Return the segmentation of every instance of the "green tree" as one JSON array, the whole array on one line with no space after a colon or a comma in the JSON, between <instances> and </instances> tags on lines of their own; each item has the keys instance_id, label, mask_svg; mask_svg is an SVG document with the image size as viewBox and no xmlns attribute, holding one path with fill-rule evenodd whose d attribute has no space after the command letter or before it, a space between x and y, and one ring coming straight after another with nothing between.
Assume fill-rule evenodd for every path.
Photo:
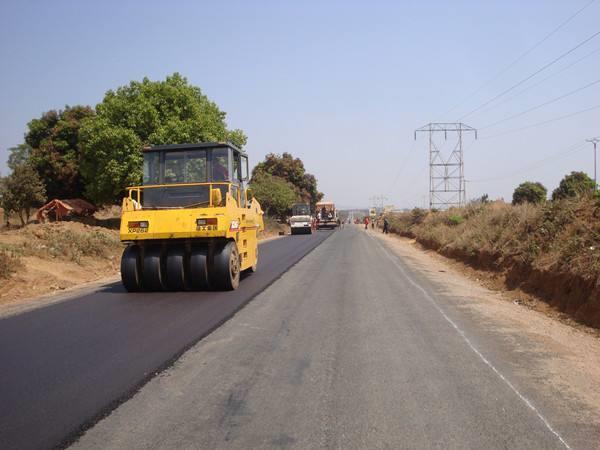
<instances>
[{"instance_id":1,"label":"green tree","mask_svg":"<svg viewBox=\"0 0 600 450\"><path fill-rule=\"evenodd\" d=\"M121 197L126 186L140 183L142 173L142 146L150 145L206 142L213 141L228 141L240 147L246 144L246 135L240 130L228 130L225 120L226 114L204 95L199 88L189 84L187 79L176 73L161 81L151 81L145 77L141 82L133 81L128 85L120 87L115 91L111 90L106 93L102 102L96 106L97 115L85 123L80 132L82 149L81 172L89 198L98 203L114 202Z\"/></svg>"},{"instance_id":2,"label":"green tree","mask_svg":"<svg viewBox=\"0 0 600 450\"><path fill-rule=\"evenodd\" d=\"M514 205L521 204L526 202L534 204L540 203L545 201L547 197L547 190L545 186L538 182L532 182L528 181L520 184L515 190L513 194L513 198L512 203Z\"/></svg>"},{"instance_id":3,"label":"green tree","mask_svg":"<svg viewBox=\"0 0 600 450\"><path fill-rule=\"evenodd\" d=\"M250 184L254 195L260 203L263 209L267 215L282 217L286 216L292 206L298 199L293 185L282 178L264 173L254 175Z\"/></svg>"},{"instance_id":4,"label":"green tree","mask_svg":"<svg viewBox=\"0 0 600 450\"><path fill-rule=\"evenodd\" d=\"M16 166L11 174L1 180L0 187L0 203L7 215L12 212L17 213L20 219L22 226L26 224L30 216L31 209L42 204L46 200L45 189L43 183L34 169L29 164L24 164Z\"/></svg>"},{"instance_id":5,"label":"green tree","mask_svg":"<svg viewBox=\"0 0 600 450\"><path fill-rule=\"evenodd\" d=\"M36 171L44 184L47 195L52 198L66 198L81 197L83 193L83 183L81 178L79 165L80 159L79 131L83 121L94 116L94 110L88 106L77 105L72 107L66 106L64 110L59 111L53 110L43 113L41 117L28 123L28 131L25 136L26 145L31 148L27 161ZM24 147L15 153L17 164L22 161L27 152Z\"/></svg>"},{"instance_id":6,"label":"green tree","mask_svg":"<svg viewBox=\"0 0 600 450\"><path fill-rule=\"evenodd\" d=\"M562 179L558 187L552 192L552 200L557 200L570 197L576 197L586 195L592 195L594 191L595 185L593 180L588 175L583 172L579 172L573 171Z\"/></svg>"},{"instance_id":7,"label":"green tree","mask_svg":"<svg viewBox=\"0 0 600 450\"><path fill-rule=\"evenodd\" d=\"M18 166L28 163L30 157L31 151L31 147L27 144L20 144L16 146L8 149L9 154L8 158L7 165L9 169L14 170Z\"/></svg>"},{"instance_id":8,"label":"green tree","mask_svg":"<svg viewBox=\"0 0 600 450\"><path fill-rule=\"evenodd\" d=\"M271 153L266 156L265 160L254 167L252 174L252 179L262 174L267 174L275 176L285 180L293 185L298 197L301 201L310 203L313 208L317 202L323 198L323 194L318 191L316 178L313 175L306 172L303 162L298 158L294 158L291 154L285 153L278 155Z\"/></svg>"}]
</instances>

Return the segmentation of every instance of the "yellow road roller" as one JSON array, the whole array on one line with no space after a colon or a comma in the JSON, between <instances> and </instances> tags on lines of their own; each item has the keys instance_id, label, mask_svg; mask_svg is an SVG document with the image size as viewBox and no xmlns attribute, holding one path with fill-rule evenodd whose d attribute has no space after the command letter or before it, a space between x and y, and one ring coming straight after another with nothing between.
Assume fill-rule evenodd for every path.
<instances>
[{"instance_id":1,"label":"yellow road roller","mask_svg":"<svg viewBox=\"0 0 600 450\"><path fill-rule=\"evenodd\" d=\"M241 271L256 271L258 260L258 232L264 229L263 212L247 185L249 179L248 158L244 152L230 143L203 143L147 147L143 149L143 185L127 188L127 194L123 200L119 239L126 245L121 260L121 280L127 291L198 290L214 289L231 290L238 288Z\"/></svg>"}]
</instances>

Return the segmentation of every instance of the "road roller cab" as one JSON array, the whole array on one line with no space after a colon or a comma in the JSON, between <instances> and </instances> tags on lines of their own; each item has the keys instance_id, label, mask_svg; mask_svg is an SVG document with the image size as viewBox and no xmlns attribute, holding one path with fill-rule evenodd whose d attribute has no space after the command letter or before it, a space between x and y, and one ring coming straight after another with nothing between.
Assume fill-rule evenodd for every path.
<instances>
[{"instance_id":1,"label":"road roller cab","mask_svg":"<svg viewBox=\"0 0 600 450\"><path fill-rule=\"evenodd\" d=\"M297 234L311 234L312 232L313 218L311 212L310 205L306 203L297 203L292 206L292 215L289 220L291 232L292 235Z\"/></svg>"},{"instance_id":2,"label":"road roller cab","mask_svg":"<svg viewBox=\"0 0 600 450\"><path fill-rule=\"evenodd\" d=\"M261 207L248 188L248 159L245 153L229 143L204 143L147 147L143 150L143 185L127 188L127 194L123 200L120 233L121 241L126 244L121 263L121 273L123 284L128 291L144 290L237 289L242 271L255 271L258 260L258 246L257 233L264 228Z\"/></svg>"}]
</instances>

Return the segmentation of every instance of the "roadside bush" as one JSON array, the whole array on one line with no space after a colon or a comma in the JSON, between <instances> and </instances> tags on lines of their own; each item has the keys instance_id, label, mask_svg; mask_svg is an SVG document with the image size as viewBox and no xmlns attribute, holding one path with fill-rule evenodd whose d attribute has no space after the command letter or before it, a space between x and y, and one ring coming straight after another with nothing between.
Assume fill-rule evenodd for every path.
<instances>
[{"instance_id":1,"label":"roadside bush","mask_svg":"<svg viewBox=\"0 0 600 450\"><path fill-rule=\"evenodd\" d=\"M558 200L573 197L578 197L593 194L595 186L594 182L588 175L583 172L576 172L574 171L564 177L557 188L552 192L552 200Z\"/></svg>"},{"instance_id":2,"label":"roadside bush","mask_svg":"<svg viewBox=\"0 0 600 450\"><path fill-rule=\"evenodd\" d=\"M267 174L258 174L253 177L250 186L254 195L260 203L262 208L267 215L279 217L283 217L287 215L293 204L298 198L292 184L279 177Z\"/></svg>"},{"instance_id":3,"label":"roadside bush","mask_svg":"<svg viewBox=\"0 0 600 450\"><path fill-rule=\"evenodd\" d=\"M417 224L422 223L427 215L427 211L423 209L416 207L411 211L412 217L412 222L413 224Z\"/></svg>"},{"instance_id":4,"label":"roadside bush","mask_svg":"<svg viewBox=\"0 0 600 450\"><path fill-rule=\"evenodd\" d=\"M0 180L0 206L2 206L7 216L12 212L17 214L23 226L27 223L32 209L40 205L46 200L45 189L42 182L37 174L30 165L24 164L15 167L10 175Z\"/></svg>"},{"instance_id":5,"label":"roadside bush","mask_svg":"<svg viewBox=\"0 0 600 450\"><path fill-rule=\"evenodd\" d=\"M454 226L459 225L465 221L465 219L460 215L450 215L448 218L448 224L452 226Z\"/></svg>"},{"instance_id":6,"label":"roadside bush","mask_svg":"<svg viewBox=\"0 0 600 450\"><path fill-rule=\"evenodd\" d=\"M527 202L535 204L540 203L546 200L547 194L547 190L545 186L538 182L528 182L521 183L515 190L513 194L513 198L512 203L514 205L521 204Z\"/></svg>"}]
</instances>

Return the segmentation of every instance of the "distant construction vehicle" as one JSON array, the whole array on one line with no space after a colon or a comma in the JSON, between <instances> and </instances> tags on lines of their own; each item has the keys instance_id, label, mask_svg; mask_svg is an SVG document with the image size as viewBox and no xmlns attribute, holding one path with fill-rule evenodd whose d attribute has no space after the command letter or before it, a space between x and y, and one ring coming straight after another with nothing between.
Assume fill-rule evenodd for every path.
<instances>
[{"instance_id":1,"label":"distant construction vehicle","mask_svg":"<svg viewBox=\"0 0 600 450\"><path fill-rule=\"evenodd\" d=\"M338 218L337 211L333 202L329 201L323 201L316 204L317 220L317 229L335 229L338 225Z\"/></svg>"},{"instance_id":2,"label":"distant construction vehicle","mask_svg":"<svg viewBox=\"0 0 600 450\"><path fill-rule=\"evenodd\" d=\"M238 288L241 271L256 271L258 260L258 246L257 233L264 228L262 209L247 187L248 178L248 156L230 143L203 143L147 147L143 150L143 185L127 188L127 195L123 200L120 233L120 240L127 245L121 258L121 276L124 287L129 291L141 291L180 290L213 288L229 290Z\"/></svg>"},{"instance_id":3,"label":"distant construction vehicle","mask_svg":"<svg viewBox=\"0 0 600 450\"><path fill-rule=\"evenodd\" d=\"M310 205L305 203L299 203L292 206L292 215L290 218L290 227L292 235L299 234L312 234L313 218L311 212Z\"/></svg>"}]
</instances>

